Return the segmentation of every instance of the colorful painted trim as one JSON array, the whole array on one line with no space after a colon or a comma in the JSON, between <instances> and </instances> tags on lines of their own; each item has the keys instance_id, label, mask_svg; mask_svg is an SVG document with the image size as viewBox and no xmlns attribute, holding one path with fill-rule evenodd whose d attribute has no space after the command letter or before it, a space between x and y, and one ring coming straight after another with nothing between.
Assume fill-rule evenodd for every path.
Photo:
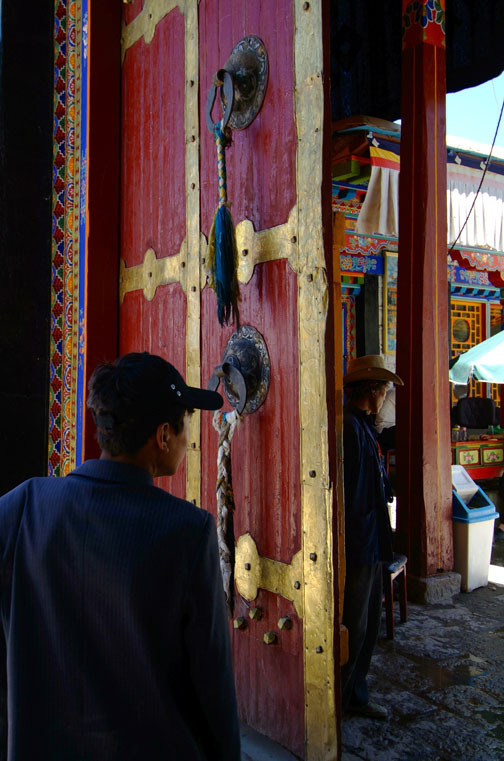
<instances>
[{"instance_id":1,"label":"colorful painted trim","mask_svg":"<svg viewBox=\"0 0 504 761\"><path fill-rule=\"evenodd\" d=\"M377 166L394 170L399 171L400 167L399 155L381 148L370 146L370 162L372 166Z\"/></svg>"},{"instance_id":2,"label":"colorful painted trim","mask_svg":"<svg viewBox=\"0 0 504 761\"><path fill-rule=\"evenodd\" d=\"M359 214L362 207L362 203L356 202L350 202L340 201L333 197L332 202L332 211L345 214L347 219L352 219L356 222ZM351 214L352 216L346 216Z\"/></svg>"},{"instance_id":3,"label":"colorful painted trim","mask_svg":"<svg viewBox=\"0 0 504 761\"><path fill-rule=\"evenodd\" d=\"M349 203L354 202L358 204L361 204L367 192L367 185L360 187L354 184L344 184L333 179L332 184L332 198L340 201Z\"/></svg>"},{"instance_id":4,"label":"colorful painted trim","mask_svg":"<svg viewBox=\"0 0 504 761\"><path fill-rule=\"evenodd\" d=\"M394 248L393 241L397 247L397 239L393 239L383 236L377 236L371 237L345 232L345 249L350 253L355 254L359 253L364 255L375 254L382 251L386 248L390 250L392 243L392 248Z\"/></svg>"},{"instance_id":5,"label":"colorful painted trim","mask_svg":"<svg viewBox=\"0 0 504 761\"><path fill-rule=\"evenodd\" d=\"M459 248L450 252L452 257L457 259L463 266L464 261L469 263L472 268L476 270L489 272L493 271L504 272L504 254L484 251L478 251L461 248Z\"/></svg>"},{"instance_id":6,"label":"colorful painted trim","mask_svg":"<svg viewBox=\"0 0 504 761\"><path fill-rule=\"evenodd\" d=\"M340 254L340 264L342 272L350 272L371 274L382 275L384 271L383 258L375 256L354 256L347 254Z\"/></svg>"},{"instance_id":7,"label":"colorful painted trim","mask_svg":"<svg viewBox=\"0 0 504 761\"><path fill-rule=\"evenodd\" d=\"M453 290L455 287L465 289L458 292L491 298L498 298L499 290L493 286L486 271L468 270L454 264L448 264L448 278ZM357 256L345 252L340 254L340 265L342 273L358 273L384 275L384 264L382 256L363 255Z\"/></svg>"},{"instance_id":8,"label":"colorful painted trim","mask_svg":"<svg viewBox=\"0 0 504 761\"><path fill-rule=\"evenodd\" d=\"M480 289L483 288L490 288L494 290L486 271L482 271L468 270L454 264L448 264L448 276L449 280L452 284L468 286Z\"/></svg>"},{"instance_id":9,"label":"colorful painted trim","mask_svg":"<svg viewBox=\"0 0 504 761\"><path fill-rule=\"evenodd\" d=\"M65 189L66 119L66 88L67 42L66 27L67 21L65 0L57 0L55 6L54 51L55 68L54 77L54 126L53 149L53 196L52 211L53 217L52 238L51 326L50 349L49 448L48 454L49 474L60 475L60 464L62 449L61 433L62 429L62 358L63 352L64 270L65 240Z\"/></svg>"},{"instance_id":10,"label":"colorful painted trim","mask_svg":"<svg viewBox=\"0 0 504 761\"><path fill-rule=\"evenodd\" d=\"M355 304L355 296L359 291L358 287L352 293L352 295L342 295L342 302L341 304L343 316L343 338L344 342L343 363L343 375L345 375L347 370L347 366L350 359L355 358L356 354L356 327Z\"/></svg>"},{"instance_id":11,"label":"colorful painted trim","mask_svg":"<svg viewBox=\"0 0 504 761\"><path fill-rule=\"evenodd\" d=\"M88 64L89 21L88 12L89 0L82 0L80 48L81 75L80 108L80 139L79 143L80 153L80 186L79 199L75 201L75 219L78 226L79 268L78 323L76 327L77 337L77 343L74 352L73 360L77 362L76 415L75 424L75 466L80 465L83 459L84 437L85 364L85 332L87 263L87 208L88 124L89 93Z\"/></svg>"},{"instance_id":12,"label":"colorful painted trim","mask_svg":"<svg viewBox=\"0 0 504 761\"><path fill-rule=\"evenodd\" d=\"M49 433L48 440L48 475L60 476L69 473L82 459L82 407L84 372L84 308L86 225L86 149L86 110L81 107L87 103L87 0L56 0L54 34L54 129L53 152L53 206L50 365Z\"/></svg>"},{"instance_id":13,"label":"colorful painted trim","mask_svg":"<svg viewBox=\"0 0 504 761\"><path fill-rule=\"evenodd\" d=\"M403 0L403 15L402 24L403 48L411 47L420 43L426 43L438 46L445 46L446 25L445 0L415 0L411 2Z\"/></svg>"},{"instance_id":14,"label":"colorful painted trim","mask_svg":"<svg viewBox=\"0 0 504 761\"><path fill-rule=\"evenodd\" d=\"M362 200L358 199L348 201L339 199L333 195L332 200L332 209L333 213L344 213L348 223L349 218L355 222L357 219L362 207Z\"/></svg>"}]
</instances>

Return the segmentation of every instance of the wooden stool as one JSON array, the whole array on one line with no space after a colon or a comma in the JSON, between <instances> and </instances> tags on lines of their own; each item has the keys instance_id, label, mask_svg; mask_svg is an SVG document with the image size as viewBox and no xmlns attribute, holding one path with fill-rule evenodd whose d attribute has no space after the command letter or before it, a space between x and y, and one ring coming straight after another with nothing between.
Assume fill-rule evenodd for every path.
<instances>
[{"instance_id":1,"label":"wooden stool","mask_svg":"<svg viewBox=\"0 0 504 761\"><path fill-rule=\"evenodd\" d=\"M385 598L386 620L387 638L394 639L394 598L393 585L394 579L402 574L402 577L399 582L400 588L400 619L401 623L407 622L407 570L406 572L407 558L405 555L394 554L394 561L391 563L384 562L382 565L383 573L383 582Z\"/></svg>"}]
</instances>

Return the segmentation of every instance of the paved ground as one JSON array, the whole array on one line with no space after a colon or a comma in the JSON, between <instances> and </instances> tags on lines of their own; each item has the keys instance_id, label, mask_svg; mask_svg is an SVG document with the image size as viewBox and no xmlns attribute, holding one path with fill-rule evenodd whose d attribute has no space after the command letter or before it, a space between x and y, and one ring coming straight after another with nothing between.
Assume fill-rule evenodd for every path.
<instances>
[{"instance_id":1,"label":"paved ground","mask_svg":"<svg viewBox=\"0 0 504 761\"><path fill-rule=\"evenodd\" d=\"M370 674L371 697L390 708L390 720L383 722L355 717L345 718L342 728L343 761L504 761L504 578L501 583L490 583L488 587L455 596L452 604L440 606L410 604L407 624L397 624L394 641L386 640L384 624ZM245 728L243 761L289 761L295 757ZM504 540L493 545L492 564L504 566Z\"/></svg>"},{"instance_id":2,"label":"paved ground","mask_svg":"<svg viewBox=\"0 0 504 761\"><path fill-rule=\"evenodd\" d=\"M467 594L456 595L452 604L441 606L409 605L408 622L397 626L394 640L380 639L372 665L370 684L374 699L390 708L390 719L385 722L354 717L346 718L342 725L343 761L504 761L504 580L502 585L494 583ZM492 564L504 566L504 541L493 546Z\"/></svg>"}]
</instances>

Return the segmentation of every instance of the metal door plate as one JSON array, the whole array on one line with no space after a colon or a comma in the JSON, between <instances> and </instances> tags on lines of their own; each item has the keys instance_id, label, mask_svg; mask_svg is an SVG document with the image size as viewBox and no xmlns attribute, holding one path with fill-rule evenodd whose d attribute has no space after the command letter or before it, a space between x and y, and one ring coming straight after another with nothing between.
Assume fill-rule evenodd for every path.
<instances>
[{"instance_id":1,"label":"metal door plate","mask_svg":"<svg viewBox=\"0 0 504 761\"><path fill-rule=\"evenodd\" d=\"M245 380L247 391L247 401L242 414L248 414L258 409L266 398L270 380L270 361L265 342L261 334L254 327L247 325L242 325L229 339L223 357L222 364L228 363L239 369ZM228 401L235 408L238 403L238 398L230 383L224 376L223 381L223 390Z\"/></svg>"},{"instance_id":2,"label":"metal door plate","mask_svg":"<svg viewBox=\"0 0 504 761\"><path fill-rule=\"evenodd\" d=\"M261 39L254 35L249 35L237 43L224 67L232 76L234 84L234 101L228 124L233 129L244 129L251 123L260 110L266 90L268 78L268 59L265 47ZM223 113L227 109L222 87L220 92L223 103Z\"/></svg>"}]
</instances>

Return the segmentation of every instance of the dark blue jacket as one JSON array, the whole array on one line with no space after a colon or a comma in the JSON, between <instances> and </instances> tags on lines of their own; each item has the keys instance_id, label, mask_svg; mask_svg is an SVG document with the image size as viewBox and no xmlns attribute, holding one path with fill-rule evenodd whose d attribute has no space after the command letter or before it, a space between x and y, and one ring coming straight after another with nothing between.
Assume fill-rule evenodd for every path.
<instances>
[{"instance_id":1,"label":"dark blue jacket","mask_svg":"<svg viewBox=\"0 0 504 761\"><path fill-rule=\"evenodd\" d=\"M384 560L392 560L392 536L387 506L386 485L386 478L369 416L363 411L351 404L347 404L344 409L344 476L346 561L348 565L357 566L368 565Z\"/></svg>"},{"instance_id":2,"label":"dark blue jacket","mask_svg":"<svg viewBox=\"0 0 504 761\"><path fill-rule=\"evenodd\" d=\"M0 551L1 607L3 627L0 685L3 699L7 693L8 732L3 718L0 758L18 761L240 761L240 745L227 622L213 516L155 487L148 472L130 465L97 460L87 462L64 478L32 478L0 499Z\"/></svg>"}]
</instances>

